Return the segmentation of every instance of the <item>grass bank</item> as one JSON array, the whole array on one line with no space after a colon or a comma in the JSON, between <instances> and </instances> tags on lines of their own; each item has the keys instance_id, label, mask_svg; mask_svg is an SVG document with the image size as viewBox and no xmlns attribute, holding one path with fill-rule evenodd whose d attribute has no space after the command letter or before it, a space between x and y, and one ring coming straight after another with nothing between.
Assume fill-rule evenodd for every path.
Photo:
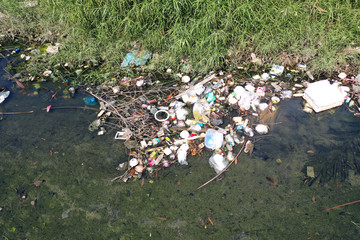
<instances>
[{"instance_id":1,"label":"grass bank","mask_svg":"<svg viewBox=\"0 0 360 240\"><path fill-rule=\"evenodd\" d=\"M38 0L36 6L24 7L24 1L14 0L0 0L0 21L3 38L16 38L28 41L37 41L43 44L47 42L58 42L62 44L61 51L45 62L37 59L35 66L42 68L59 63L69 62L78 66L91 59L100 60L102 72L118 72L122 61L126 53L133 49L146 49L153 52L152 64L158 69L169 67L180 70L184 65L180 60L187 59L187 67L182 71L206 72L213 69L233 67L250 62L256 57L265 65L274 63L290 66L304 61L314 73L339 71L358 72L360 64L360 5L358 0L326 0L311 1L279 0L275 1L261 0L236 1L230 0L134 0L64 0L60 1L46 0ZM251 59L251 53L255 54Z\"/></svg>"}]
</instances>

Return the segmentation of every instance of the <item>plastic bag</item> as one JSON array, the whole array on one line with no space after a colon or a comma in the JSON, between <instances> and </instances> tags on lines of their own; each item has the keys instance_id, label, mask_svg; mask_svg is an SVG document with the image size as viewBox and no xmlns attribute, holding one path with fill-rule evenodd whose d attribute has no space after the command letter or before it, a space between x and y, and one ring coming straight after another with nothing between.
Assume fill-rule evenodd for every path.
<instances>
[{"instance_id":1,"label":"plastic bag","mask_svg":"<svg viewBox=\"0 0 360 240\"><path fill-rule=\"evenodd\" d=\"M10 92L11 91L4 91L0 93L0 104L9 96Z\"/></svg>"},{"instance_id":2,"label":"plastic bag","mask_svg":"<svg viewBox=\"0 0 360 240\"><path fill-rule=\"evenodd\" d=\"M178 150L177 149L177 154L178 162L183 165L188 165L188 162L186 161L187 155L187 150L189 149L189 145L187 144L183 144L183 146L182 144Z\"/></svg>"},{"instance_id":3,"label":"plastic bag","mask_svg":"<svg viewBox=\"0 0 360 240\"><path fill-rule=\"evenodd\" d=\"M98 104L96 99L95 98L95 97L88 96L90 97L85 97L84 100L85 105L88 106L96 106Z\"/></svg>"},{"instance_id":4,"label":"plastic bag","mask_svg":"<svg viewBox=\"0 0 360 240\"><path fill-rule=\"evenodd\" d=\"M178 120L185 120L187 115L190 113L185 109L183 108L179 108L175 110L176 116Z\"/></svg>"},{"instance_id":5,"label":"plastic bag","mask_svg":"<svg viewBox=\"0 0 360 240\"><path fill-rule=\"evenodd\" d=\"M250 108L251 101L252 97L250 92L246 91L241 95L241 98L238 103L238 106L245 109L245 110L249 110Z\"/></svg>"},{"instance_id":6,"label":"plastic bag","mask_svg":"<svg viewBox=\"0 0 360 240\"><path fill-rule=\"evenodd\" d=\"M223 134L213 129L209 129L206 131L205 140L205 146L210 149L214 150L220 148L223 144Z\"/></svg>"},{"instance_id":7,"label":"plastic bag","mask_svg":"<svg viewBox=\"0 0 360 240\"><path fill-rule=\"evenodd\" d=\"M209 102L210 103L215 101L216 99L214 92L211 92L207 94L206 97L207 102Z\"/></svg>"},{"instance_id":8,"label":"plastic bag","mask_svg":"<svg viewBox=\"0 0 360 240\"><path fill-rule=\"evenodd\" d=\"M201 99L194 104L193 109L193 113L195 120L195 121L202 122L207 122L209 121L209 117L208 117L211 111L210 105L206 100L202 99Z\"/></svg>"},{"instance_id":9,"label":"plastic bag","mask_svg":"<svg viewBox=\"0 0 360 240\"><path fill-rule=\"evenodd\" d=\"M191 104L193 104L198 101L199 97L198 99L198 96L195 95L185 94L182 96L182 100L186 103Z\"/></svg>"},{"instance_id":10,"label":"plastic bag","mask_svg":"<svg viewBox=\"0 0 360 240\"><path fill-rule=\"evenodd\" d=\"M232 91L234 92L234 96L239 100L244 92L246 91L242 86L238 86Z\"/></svg>"},{"instance_id":11,"label":"plastic bag","mask_svg":"<svg viewBox=\"0 0 360 240\"><path fill-rule=\"evenodd\" d=\"M145 65L147 61L151 58L152 54L152 53L148 51L144 51L138 52L138 50L133 50L133 51L126 54L121 65L122 68L125 68L131 65L140 66Z\"/></svg>"},{"instance_id":12,"label":"plastic bag","mask_svg":"<svg viewBox=\"0 0 360 240\"><path fill-rule=\"evenodd\" d=\"M218 154L214 154L214 155L210 157L209 162L210 166L213 167L217 174L223 170L228 164L227 158L226 160L222 155Z\"/></svg>"}]
</instances>

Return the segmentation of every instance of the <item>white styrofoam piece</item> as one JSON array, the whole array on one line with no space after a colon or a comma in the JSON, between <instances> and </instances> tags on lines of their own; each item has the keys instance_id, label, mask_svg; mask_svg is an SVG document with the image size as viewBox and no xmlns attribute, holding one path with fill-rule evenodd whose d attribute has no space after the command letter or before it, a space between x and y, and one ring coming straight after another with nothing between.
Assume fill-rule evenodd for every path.
<instances>
[{"instance_id":1,"label":"white styrofoam piece","mask_svg":"<svg viewBox=\"0 0 360 240\"><path fill-rule=\"evenodd\" d=\"M308 102L315 112L318 112L330 109L339 106L343 104L346 93L343 92L337 83L330 84L329 80L323 80L312 83L311 82L305 91L303 98Z\"/></svg>"}]
</instances>

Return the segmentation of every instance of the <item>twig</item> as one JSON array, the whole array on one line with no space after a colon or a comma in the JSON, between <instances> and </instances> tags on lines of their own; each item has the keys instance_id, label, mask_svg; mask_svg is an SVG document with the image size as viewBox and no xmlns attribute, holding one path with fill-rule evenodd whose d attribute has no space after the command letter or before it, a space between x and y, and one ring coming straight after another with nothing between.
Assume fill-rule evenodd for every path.
<instances>
[{"instance_id":1,"label":"twig","mask_svg":"<svg viewBox=\"0 0 360 240\"><path fill-rule=\"evenodd\" d=\"M26 112L0 112L0 115L12 115L25 114L29 114L35 112L33 111L30 111Z\"/></svg>"},{"instance_id":2,"label":"twig","mask_svg":"<svg viewBox=\"0 0 360 240\"><path fill-rule=\"evenodd\" d=\"M354 222L355 221L351 221L351 223L352 223L360 229L360 228L359 224Z\"/></svg>"},{"instance_id":3,"label":"twig","mask_svg":"<svg viewBox=\"0 0 360 240\"><path fill-rule=\"evenodd\" d=\"M115 181L121 178L123 175L122 176L118 176L112 179L111 182Z\"/></svg>"},{"instance_id":4,"label":"twig","mask_svg":"<svg viewBox=\"0 0 360 240\"><path fill-rule=\"evenodd\" d=\"M64 106L60 107L51 107L51 109L85 109L90 110L99 111L99 109L95 108L88 107L76 106ZM46 108L41 109L44 110L46 110Z\"/></svg>"},{"instance_id":5,"label":"twig","mask_svg":"<svg viewBox=\"0 0 360 240\"><path fill-rule=\"evenodd\" d=\"M321 211L326 211L340 207L354 204L360 202L360 200L356 200L358 201L355 201L343 204L329 208L323 210Z\"/></svg>"},{"instance_id":6,"label":"twig","mask_svg":"<svg viewBox=\"0 0 360 240\"><path fill-rule=\"evenodd\" d=\"M242 147L238 153L232 161L219 173L214 177L208 181L197 188L198 189L199 189L205 186L217 178L223 173L233 164L238 157L245 147L247 140L246 138Z\"/></svg>"}]
</instances>

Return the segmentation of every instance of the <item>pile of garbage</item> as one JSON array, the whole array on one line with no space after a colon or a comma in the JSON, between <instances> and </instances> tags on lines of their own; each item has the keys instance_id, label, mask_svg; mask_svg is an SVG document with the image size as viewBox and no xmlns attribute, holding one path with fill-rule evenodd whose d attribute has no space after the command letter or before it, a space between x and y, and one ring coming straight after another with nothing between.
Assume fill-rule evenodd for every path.
<instances>
[{"instance_id":1,"label":"pile of garbage","mask_svg":"<svg viewBox=\"0 0 360 240\"><path fill-rule=\"evenodd\" d=\"M303 97L306 101L303 110L310 113L314 110L318 112L341 105L346 100L348 107L359 113L359 101L360 76L349 78L344 77L338 81L334 80L326 80L309 83L314 80L309 72L306 75L302 66L291 72L302 76L291 83L282 81L279 78L283 73L285 67L274 65L270 71L247 79L233 77L231 73L226 75L222 72L192 79L188 76L178 75L179 81L174 83L171 87L163 87L157 88L152 80L138 79L129 79L125 89L134 88L125 93L122 83L114 86L107 86L108 94L101 87L97 89L88 89L88 92L100 102L101 109L92 131L106 125L122 129L116 133L115 138L125 140L125 144L130 150L128 162L119 164L118 170L125 170L124 174L112 180L120 179L125 182L131 178L140 178L147 174L152 175L160 169L166 168L173 164L188 165L188 156L199 156L205 148L214 152L208 162L218 174L232 162L236 160L235 148L239 149L238 145L242 145L245 153L251 154L257 137L268 133L275 120L277 105L280 101L296 97ZM149 100L150 95L145 95L150 92L154 94L151 89L156 89L157 97ZM103 134L105 129L102 127L98 134ZM160 88L165 93L161 97ZM119 101L125 97L127 102ZM116 123L109 123L116 118ZM133 93L131 98L126 94Z\"/></svg>"}]
</instances>

